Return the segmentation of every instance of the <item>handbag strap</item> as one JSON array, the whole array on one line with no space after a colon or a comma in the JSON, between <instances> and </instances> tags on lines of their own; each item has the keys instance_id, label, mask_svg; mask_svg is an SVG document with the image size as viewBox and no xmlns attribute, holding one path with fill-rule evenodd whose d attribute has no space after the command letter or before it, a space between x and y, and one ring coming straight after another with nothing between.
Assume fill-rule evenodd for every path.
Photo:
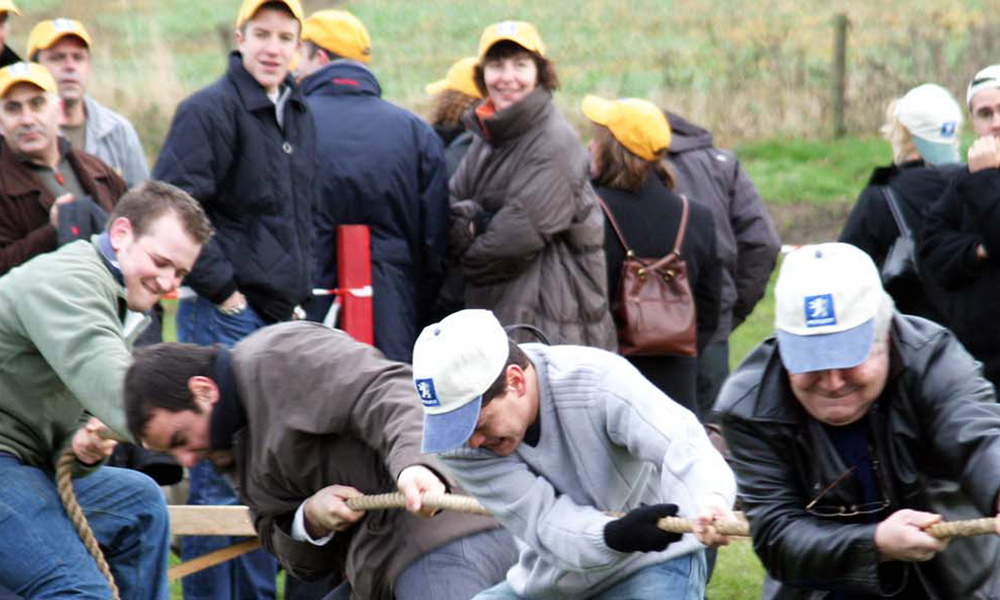
<instances>
[{"instance_id":1,"label":"handbag strap","mask_svg":"<svg viewBox=\"0 0 1000 600\"><path fill-rule=\"evenodd\" d=\"M887 184L881 188L892 215L895 221L900 234L906 237L911 237L910 229L904 219L894 193Z\"/></svg>"}]
</instances>

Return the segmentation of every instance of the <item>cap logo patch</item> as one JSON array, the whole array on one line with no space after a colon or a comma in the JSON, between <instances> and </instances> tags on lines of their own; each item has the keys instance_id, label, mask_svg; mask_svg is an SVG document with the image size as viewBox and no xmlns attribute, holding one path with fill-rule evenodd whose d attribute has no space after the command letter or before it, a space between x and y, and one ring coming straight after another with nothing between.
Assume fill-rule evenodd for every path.
<instances>
[{"instance_id":1,"label":"cap logo patch","mask_svg":"<svg viewBox=\"0 0 1000 600\"><path fill-rule=\"evenodd\" d=\"M496 27L497 33L499 35L512 35L516 34L517 26L515 22L511 21L503 21L505 22L498 23Z\"/></svg>"},{"instance_id":2,"label":"cap logo patch","mask_svg":"<svg viewBox=\"0 0 1000 600\"><path fill-rule=\"evenodd\" d=\"M14 64L9 67L10 73L13 77L19 77L28 76L30 73L30 68L28 63L24 62L20 62Z\"/></svg>"},{"instance_id":3,"label":"cap logo patch","mask_svg":"<svg viewBox=\"0 0 1000 600\"><path fill-rule=\"evenodd\" d=\"M955 135L957 127L957 123L954 121L950 121L942 123L940 135L943 137L951 137Z\"/></svg>"},{"instance_id":4,"label":"cap logo patch","mask_svg":"<svg viewBox=\"0 0 1000 600\"><path fill-rule=\"evenodd\" d=\"M806 296L804 300L805 321L807 327L819 327L832 325L836 325L837 321L834 307L832 294L821 294L823 295Z\"/></svg>"},{"instance_id":5,"label":"cap logo patch","mask_svg":"<svg viewBox=\"0 0 1000 600\"><path fill-rule=\"evenodd\" d=\"M417 379L415 382L417 392L422 402L425 407L440 407L441 405L436 393L434 386L433 379L429 378Z\"/></svg>"},{"instance_id":6,"label":"cap logo patch","mask_svg":"<svg viewBox=\"0 0 1000 600\"><path fill-rule=\"evenodd\" d=\"M53 20L53 28L58 32L72 31L76 29L73 24L69 19L63 18L58 18Z\"/></svg>"}]
</instances>

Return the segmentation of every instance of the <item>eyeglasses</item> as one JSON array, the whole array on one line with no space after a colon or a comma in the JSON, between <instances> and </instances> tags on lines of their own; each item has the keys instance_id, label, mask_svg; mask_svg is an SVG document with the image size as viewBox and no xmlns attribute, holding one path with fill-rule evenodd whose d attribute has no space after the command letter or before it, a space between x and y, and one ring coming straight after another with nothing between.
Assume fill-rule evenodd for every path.
<instances>
[{"instance_id":1,"label":"eyeglasses","mask_svg":"<svg viewBox=\"0 0 1000 600\"><path fill-rule=\"evenodd\" d=\"M855 504L819 504L820 500L829 492L857 470L857 465L851 466L840 475L805 506L805 510L815 516L825 518L842 518L880 513L890 507L891 501L885 497L878 459L872 459L872 468L875 473L880 494L883 498L878 501Z\"/></svg>"}]
</instances>

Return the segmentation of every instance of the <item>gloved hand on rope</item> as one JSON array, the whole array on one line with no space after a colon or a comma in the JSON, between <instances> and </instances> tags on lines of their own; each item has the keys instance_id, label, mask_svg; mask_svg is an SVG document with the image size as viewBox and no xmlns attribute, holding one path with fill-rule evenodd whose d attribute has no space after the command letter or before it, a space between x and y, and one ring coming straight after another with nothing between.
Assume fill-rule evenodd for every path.
<instances>
[{"instance_id":1,"label":"gloved hand on rope","mask_svg":"<svg viewBox=\"0 0 1000 600\"><path fill-rule=\"evenodd\" d=\"M403 469L397 479L397 488L406 497L406 510L423 517L431 517L438 511L423 506L421 495L426 492L443 494L448 490L444 484L433 471L422 465L412 465Z\"/></svg>"},{"instance_id":2,"label":"gloved hand on rope","mask_svg":"<svg viewBox=\"0 0 1000 600\"><path fill-rule=\"evenodd\" d=\"M662 551L672 543L680 540L683 534L666 532L658 527L658 521L663 518L677 515L678 506L674 504L655 504L633 509L621 518L608 522L605 526L603 534L605 543L609 548L621 552L645 552Z\"/></svg>"},{"instance_id":3,"label":"gloved hand on rope","mask_svg":"<svg viewBox=\"0 0 1000 600\"><path fill-rule=\"evenodd\" d=\"M71 447L79 462L85 465L93 465L110 456L118 442L104 437L99 433L107 428L97 417L91 417L85 425L76 431L72 439Z\"/></svg>"}]
</instances>

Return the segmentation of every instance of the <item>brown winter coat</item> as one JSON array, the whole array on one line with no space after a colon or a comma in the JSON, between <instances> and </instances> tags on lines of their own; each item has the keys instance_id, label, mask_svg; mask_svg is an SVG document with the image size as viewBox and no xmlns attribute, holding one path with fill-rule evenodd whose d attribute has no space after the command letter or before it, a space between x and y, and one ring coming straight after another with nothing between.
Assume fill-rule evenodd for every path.
<instances>
[{"instance_id":1,"label":"brown winter coat","mask_svg":"<svg viewBox=\"0 0 1000 600\"><path fill-rule=\"evenodd\" d=\"M34 256L57 249L57 229L50 224L49 211L55 198L29 166L25 165L4 141L0 147L0 275ZM60 140L61 150L71 165L81 185L98 206L109 212L127 190L127 186L123 179L97 157L72 148L66 141Z\"/></svg>"},{"instance_id":2,"label":"brown winter coat","mask_svg":"<svg viewBox=\"0 0 1000 600\"><path fill-rule=\"evenodd\" d=\"M460 538L500 527L492 518L445 511L428 520L401 510L371 511L348 531L340 532L324 547L293 540L290 526L297 507L312 494L332 484L350 485L365 494L394 493L398 474L409 465L422 464L432 469L454 488L436 457L421 454L422 408L414 390L409 365L387 360L374 347L354 341L346 333L309 322L287 322L262 329L241 341L232 352L232 372L246 418L234 444L235 482L241 498L252 508L261 542L291 574L309 580L331 572L344 572L353 586L355 600L392 600L392 584L403 569L424 553Z\"/></svg>"},{"instance_id":3,"label":"brown winter coat","mask_svg":"<svg viewBox=\"0 0 1000 600\"><path fill-rule=\"evenodd\" d=\"M466 283L466 307L491 309L505 326L518 323L536 325L555 343L583 344L615 351L618 342L608 308L603 221L597 198L589 182L586 152L577 136L554 105L549 92L540 86L514 105L483 119L470 112L466 122L477 136L450 183L452 222L451 241Z\"/></svg>"}]
</instances>

